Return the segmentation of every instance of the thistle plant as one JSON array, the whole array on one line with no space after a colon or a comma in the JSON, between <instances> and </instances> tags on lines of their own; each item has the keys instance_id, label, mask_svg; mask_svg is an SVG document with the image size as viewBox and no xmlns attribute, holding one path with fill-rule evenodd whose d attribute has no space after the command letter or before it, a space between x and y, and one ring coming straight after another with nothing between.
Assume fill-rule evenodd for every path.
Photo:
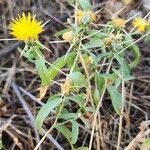
<instances>
[{"instance_id":1,"label":"thistle plant","mask_svg":"<svg viewBox=\"0 0 150 150\"><path fill-rule=\"evenodd\" d=\"M119 120L119 128L117 149L119 150L121 138L122 121L124 114L124 107L126 103L125 96L125 85L129 80L133 80L132 69L138 65L140 58L140 51L136 43L139 42L134 40L133 35L142 35L140 39L146 36L142 33L147 32L149 24L145 19L138 18L133 21L134 30L130 33L126 28L128 21L118 17L114 18L103 25L99 26L96 24L97 20L97 13L93 11L89 0L79 0L74 4L75 10L74 17L67 20L68 28L56 33L55 36L61 38L70 45L66 54L52 63L45 60L43 53L45 48L38 40L39 34L44 31L42 22L37 21L29 12L27 16L24 13L12 22L10 26L11 30L11 34L19 40L25 41L25 45L24 49L18 49L22 56L26 57L30 62L34 63L40 77L41 78L40 99L44 98L47 89L52 87L53 83L60 87L60 91L50 96L44 106L42 106L37 115L36 119L37 123L37 127L42 134L41 128L44 124L44 120L50 115L54 115L55 119L49 130L43 137L36 147L35 150L36 150L50 132L54 129L62 133L69 142L72 150L81 149L76 147L76 142L77 144L81 124L91 131L89 146L83 148L88 149L92 149L94 134L99 138L99 135L102 128L97 125L101 123L99 119L101 115L99 110L102 108L105 101L104 95L109 93L114 111L114 112L118 114ZM134 55L134 59L129 61L126 60L126 51L130 51ZM63 84L55 80L59 73L65 77ZM76 104L76 109L68 109L69 105ZM68 68L68 72L63 71L64 67ZM86 115L90 113L92 120ZM98 134L94 132L96 128L98 130ZM103 139L99 139L99 143L101 141ZM99 144L97 140L97 147Z\"/></svg>"}]
</instances>

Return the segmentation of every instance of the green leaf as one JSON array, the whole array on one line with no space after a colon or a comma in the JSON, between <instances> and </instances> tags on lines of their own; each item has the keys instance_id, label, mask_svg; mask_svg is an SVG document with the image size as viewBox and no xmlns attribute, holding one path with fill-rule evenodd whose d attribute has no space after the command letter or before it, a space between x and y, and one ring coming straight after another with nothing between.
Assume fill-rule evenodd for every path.
<instances>
[{"instance_id":1,"label":"green leaf","mask_svg":"<svg viewBox=\"0 0 150 150\"><path fill-rule=\"evenodd\" d=\"M71 71L75 72L79 72L80 70L77 64L74 65L74 68L72 68L74 61L75 57L73 55L71 58L70 56L67 60L66 65L67 65L69 69L74 69Z\"/></svg>"},{"instance_id":2,"label":"green leaf","mask_svg":"<svg viewBox=\"0 0 150 150\"><path fill-rule=\"evenodd\" d=\"M135 79L135 77L130 75L127 75L122 78L125 82L126 81Z\"/></svg>"},{"instance_id":3,"label":"green leaf","mask_svg":"<svg viewBox=\"0 0 150 150\"><path fill-rule=\"evenodd\" d=\"M131 75L125 75L123 76L121 75L122 73L121 69L117 70L114 68L111 69L115 72L113 73L117 75L116 76L120 77L118 78L123 80L126 81L135 79L135 77ZM117 79L116 78L116 80L117 80Z\"/></svg>"},{"instance_id":4,"label":"green leaf","mask_svg":"<svg viewBox=\"0 0 150 150\"><path fill-rule=\"evenodd\" d=\"M134 59L129 65L130 68L133 68L137 66L140 60L141 56L140 49L139 51L138 45L137 47L134 43L134 46L133 44L131 48L130 46L131 51L133 52L134 58Z\"/></svg>"},{"instance_id":5,"label":"green leaf","mask_svg":"<svg viewBox=\"0 0 150 150\"><path fill-rule=\"evenodd\" d=\"M54 66L50 66L48 69L49 77L49 86L52 82L52 81L57 75L60 69L61 70L68 62L71 63L70 60L72 59L73 61L72 57L76 56L75 55L74 53L69 53L66 57L65 55L59 58L52 64ZM58 69L55 69L56 68Z\"/></svg>"},{"instance_id":6,"label":"green leaf","mask_svg":"<svg viewBox=\"0 0 150 150\"><path fill-rule=\"evenodd\" d=\"M3 148L3 144L1 139L0 141L0 150L4 149Z\"/></svg>"},{"instance_id":7,"label":"green leaf","mask_svg":"<svg viewBox=\"0 0 150 150\"><path fill-rule=\"evenodd\" d=\"M58 98L54 98L56 99L49 98L46 104L43 105L39 111L36 117L36 121L37 127L40 131L42 127L44 121L51 111L55 108L62 102L60 97Z\"/></svg>"},{"instance_id":8,"label":"green leaf","mask_svg":"<svg viewBox=\"0 0 150 150\"><path fill-rule=\"evenodd\" d=\"M96 110L94 106L90 107L85 107L87 113L88 112L92 112L93 114L97 111Z\"/></svg>"},{"instance_id":9,"label":"green leaf","mask_svg":"<svg viewBox=\"0 0 150 150\"><path fill-rule=\"evenodd\" d=\"M95 38L99 38L100 39L108 37L109 34L104 32L101 32L101 30L91 29L87 31L86 32L87 35L91 35L92 33L92 37Z\"/></svg>"},{"instance_id":10,"label":"green leaf","mask_svg":"<svg viewBox=\"0 0 150 150\"><path fill-rule=\"evenodd\" d=\"M77 142L79 133L79 126L77 122L75 121L73 121L72 124L72 129L71 136L71 140L72 144L75 144Z\"/></svg>"},{"instance_id":11,"label":"green leaf","mask_svg":"<svg viewBox=\"0 0 150 150\"><path fill-rule=\"evenodd\" d=\"M50 80L48 70L45 64L45 62L42 57L40 60L40 58L35 61L36 68L40 77L42 81L42 85L48 85Z\"/></svg>"},{"instance_id":12,"label":"green leaf","mask_svg":"<svg viewBox=\"0 0 150 150\"><path fill-rule=\"evenodd\" d=\"M116 89L120 86L122 80L119 78L115 80L115 85L114 85Z\"/></svg>"},{"instance_id":13,"label":"green leaf","mask_svg":"<svg viewBox=\"0 0 150 150\"><path fill-rule=\"evenodd\" d=\"M91 5L89 0L79 0L79 4L80 4L84 12L85 11L91 11L92 7L92 5Z\"/></svg>"},{"instance_id":14,"label":"green leaf","mask_svg":"<svg viewBox=\"0 0 150 150\"><path fill-rule=\"evenodd\" d=\"M124 59L125 58L123 58L118 55L115 56L115 57L121 66L122 75L125 76L130 74L129 68L127 64Z\"/></svg>"},{"instance_id":15,"label":"green leaf","mask_svg":"<svg viewBox=\"0 0 150 150\"><path fill-rule=\"evenodd\" d=\"M95 87L94 94L94 102L96 106L97 106L99 102L100 96L99 90L96 88Z\"/></svg>"},{"instance_id":16,"label":"green leaf","mask_svg":"<svg viewBox=\"0 0 150 150\"><path fill-rule=\"evenodd\" d=\"M69 75L71 80L73 81L75 87L76 86L82 86L82 87L87 85L87 81L86 80L81 72L71 72L73 73L69 73L71 74Z\"/></svg>"},{"instance_id":17,"label":"green leaf","mask_svg":"<svg viewBox=\"0 0 150 150\"><path fill-rule=\"evenodd\" d=\"M95 85L97 86L98 90L102 90L105 84L105 80L104 79L101 75L102 74L96 73L95 78Z\"/></svg>"},{"instance_id":18,"label":"green leaf","mask_svg":"<svg viewBox=\"0 0 150 150\"><path fill-rule=\"evenodd\" d=\"M75 33L79 33L83 28L75 24L71 24L72 28L74 29Z\"/></svg>"},{"instance_id":19,"label":"green leaf","mask_svg":"<svg viewBox=\"0 0 150 150\"><path fill-rule=\"evenodd\" d=\"M121 115L121 110L123 106L122 97L119 91L113 86L109 85L108 87L107 85L107 89L111 97L111 100L114 108L117 114Z\"/></svg>"},{"instance_id":20,"label":"green leaf","mask_svg":"<svg viewBox=\"0 0 150 150\"><path fill-rule=\"evenodd\" d=\"M112 67L112 71L115 72L113 74L120 78L122 74L122 73L121 69L118 69L118 70Z\"/></svg>"},{"instance_id":21,"label":"green leaf","mask_svg":"<svg viewBox=\"0 0 150 150\"><path fill-rule=\"evenodd\" d=\"M68 128L63 125L56 125L55 128L64 135L67 140L70 141L71 137L71 132Z\"/></svg>"},{"instance_id":22,"label":"green leaf","mask_svg":"<svg viewBox=\"0 0 150 150\"><path fill-rule=\"evenodd\" d=\"M142 147L146 148L150 148L150 138L148 138L144 139L144 143L143 141Z\"/></svg>"},{"instance_id":23,"label":"green leaf","mask_svg":"<svg viewBox=\"0 0 150 150\"><path fill-rule=\"evenodd\" d=\"M112 52L112 51L108 52L102 53L98 55L97 56L96 60L97 62L101 61L102 58L107 57L111 57L113 53Z\"/></svg>"},{"instance_id":24,"label":"green leaf","mask_svg":"<svg viewBox=\"0 0 150 150\"><path fill-rule=\"evenodd\" d=\"M141 54L139 49L137 45L132 43L134 42L131 36L127 35L125 37L126 39L124 40L129 41L131 42L127 42L125 45L126 47L131 46L129 48L133 54L134 55L134 59L129 65L130 68L132 68L136 67L140 60Z\"/></svg>"},{"instance_id":25,"label":"green leaf","mask_svg":"<svg viewBox=\"0 0 150 150\"><path fill-rule=\"evenodd\" d=\"M87 14L82 18L82 22L85 24L90 23L91 18L89 14Z\"/></svg>"},{"instance_id":26,"label":"green leaf","mask_svg":"<svg viewBox=\"0 0 150 150\"><path fill-rule=\"evenodd\" d=\"M78 119L78 114L76 113L66 113L62 114L59 118L61 118L66 120L70 119L74 119L74 120Z\"/></svg>"},{"instance_id":27,"label":"green leaf","mask_svg":"<svg viewBox=\"0 0 150 150\"><path fill-rule=\"evenodd\" d=\"M104 43L101 39L97 38L94 38L92 39L87 43L84 45L86 49L97 48L98 48L102 47Z\"/></svg>"},{"instance_id":28,"label":"green leaf","mask_svg":"<svg viewBox=\"0 0 150 150\"><path fill-rule=\"evenodd\" d=\"M86 127L90 129L90 121L82 116L80 116L80 118L85 125Z\"/></svg>"},{"instance_id":29,"label":"green leaf","mask_svg":"<svg viewBox=\"0 0 150 150\"><path fill-rule=\"evenodd\" d=\"M100 73L102 74L99 74L99 76L105 79L109 79L114 80L116 76L115 75L115 74L104 73Z\"/></svg>"},{"instance_id":30,"label":"green leaf","mask_svg":"<svg viewBox=\"0 0 150 150\"><path fill-rule=\"evenodd\" d=\"M95 79L95 87L96 85L94 92L94 102L97 106L98 105L101 94L103 90L105 83L105 82L104 78L101 76L102 75L96 72Z\"/></svg>"},{"instance_id":31,"label":"green leaf","mask_svg":"<svg viewBox=\"0 0 150 150\"><path fill-rule=\"evenodd\" d=\"M147 33L149 33L145 38L144 41L145 43L149 43L150 42L150 25L148 25Z\"/></svg>"},{"instance_id":32,"label":"green leaf","mask_svg":"<svg viewBox=\"0 0 150 150\"><path fill-rule=\"evenodd\" d=\"M74 148L71 142L71 132L68 128L63 125L56 125L55 127L58 131L62 133L69 142L72 148L73 150Z\"/></svg>"},{"instance_id":33,"label":"green leaf","mask_svg":"<svg viewBox=\"0 0 150 150\"><path fill-rule=\"evenodd\" d=\"M76 95L67 97L65 98L76 103L81 107L83 107L85 102L85 94L80 95L82 94L78 95Z\"/></svg>"},{"instance_id":34,"label":"green leaf","mask_svg":"<svg viewBox=\"0 0 150 150\"><path fill-rule=\"evenodd\" d=\"M27 46L25 46L23 50L20 48L18 48L18 50L21 54L23 56L28 59L28 61L32 62L33 63L34 63L37 56L36 52L38 52L41 56L41 53L38 48L36 50L36 47L32 47L30 48Z\"/></svg>"}]
</instances>

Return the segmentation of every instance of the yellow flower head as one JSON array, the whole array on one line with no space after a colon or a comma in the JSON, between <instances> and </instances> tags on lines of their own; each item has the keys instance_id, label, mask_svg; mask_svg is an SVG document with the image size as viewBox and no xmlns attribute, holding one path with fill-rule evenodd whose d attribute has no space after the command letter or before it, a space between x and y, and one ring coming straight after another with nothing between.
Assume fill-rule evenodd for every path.
<instances>
[{"instance_id":1,"label":"yellow flower head","mask_svg":"<svg viewBox=\"0 0 150 150\"><path fill-rule=\"evenodd\" d=\"M142 18L140 17L139 17L135 19L132 24L133 24L134 27L136 27L138 31L143 32L145 31L147 26L148 26L148 22Z\"/></svg>"},{"instance_id":2,"label":"yellow flower head","mask_svg":"<svg viewBox=\"0 0 150 150\"><path fill-rule=\"evenodd\" d=\"M96 20L96 14L94 12L90 11L84 11L78 10L77 13L77 19L79 23L82 23L84 18L84 17L88 16L92 22L95 22Z\"/></svg>"},{"instance_id":3,"label":"yellow flower head","mask_svg":"<svg viewBox=\"0 0 150 150\"><path fill-rule=\"evenodd\" d=\"M66 42L71 42L73 39L74 38L73 33L72 31L68 31L64 33L62 37Z\"/></svg>"},{"instance_id":4,"label":"yellow flower head","mask_svg":"<svg viewBox=\"0 0 150 150\"><path fill-rule=\"evenodd\" d=\"M31 15L29 12L28 15L25 15L25 13L23 13L22 16L18 15L18 18L12 20L12 22L10 24L10 28L11 32L10 34L15 37L19 40L34 40L38 39L38 35L43 31L42 22L37 21L35 18L35 16L31 16Z\"/></svg>"},{"instance_id":5,"label":"yellow flower head","mask_svg":"<svg viewBox=\"0 0 150 150\"><path fill-rule=\"evenodd\" d=\"M120 18L115 19L113 20L113 24L117 27L123 28L125 25L125 20Z\"/></svg>"}]
</instances>

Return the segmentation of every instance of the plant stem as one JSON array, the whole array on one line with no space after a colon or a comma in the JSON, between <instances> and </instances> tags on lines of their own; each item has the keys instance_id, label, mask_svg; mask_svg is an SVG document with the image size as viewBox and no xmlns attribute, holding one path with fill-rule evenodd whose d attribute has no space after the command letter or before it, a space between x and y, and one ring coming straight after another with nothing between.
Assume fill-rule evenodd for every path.
<instances>
[{"instance_id":1,"label":"plant stem","mask_svg":"<svg viewBox=\"0 0 150 150\"><path fill-rule=\"evenodd\" d=\"M91 150L93 141L94 133L94 131L97 119L97 116L99 112L100 106L101 108L103 98L105 93L107 84L107 79L105 82L105 85L101 96L98 104L97 107L94 117L92 129L90 141L89 146L89 150ZM110 69L112 64L113 58L112 58L107 69L107 73L109 73Z\"/></svg>"},{"instance_id":2,"label":"plant stem","mask_svg":"<svg viewBox=\"0 0 150 150\"><path fill-rule=\"evenodd\" d=\"M102 149L100 147L100 140L101 140L99 136L99 132L98 128L99 130L98 124L99 126L99 122L98 119L99 115L97 116L96 125L96 138L97 150L98 150ZM98 112L98 114L99 114L99 113Z\"/></svg>"},{"instance_id":3,"label":"plant stem","mask_svg":"<svg viewBox=\"0 0 150 150\"><path fill-rule=\"evenodd\" d=\"M91 99L91 103L93 107L94 105L92 95L91 85L90 80L90 76L87 68L82 55L79 51L79 57L83 68L84 68L86 76L87 76L88 87L87 90L87 95L90 95L88 96L87 97L87 101L88 100L89 97ZM87 102L86 100L86 104Z\"/></svg>"},{"instance_id":4,"label":"plant stem","mask_svg":"<svg viewBox=\"0 0 150 150\"><path fill-rule=\"evenodd\" d=\"M125 97L125 93L124 80L122 80L122 102L123 106L122 104L121 114L119 120L119 130L118 137L117 146L116 150L119 150L120 148L121 139L122 129L123 116L124 106Z\"/></svg>"},{"instance_id":5,"label":"plant stem","mask_svg":"<svg viewBox=\"0 0 150 150\"><path fill-rule=\"evenodd\" d=\"M114 57L117 55L121 54L123 52L128 48L132 46L141 40L145 37L149 35L150 33L150 31L148 32L138 39L134 41L129 45L124 48L117 53Z\"/></svg>"}]
</instances>

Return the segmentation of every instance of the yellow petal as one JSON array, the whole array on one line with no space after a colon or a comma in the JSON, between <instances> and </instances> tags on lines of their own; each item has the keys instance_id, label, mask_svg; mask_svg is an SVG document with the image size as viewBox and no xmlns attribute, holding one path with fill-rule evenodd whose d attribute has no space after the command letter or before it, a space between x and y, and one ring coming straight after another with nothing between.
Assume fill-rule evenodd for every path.
<instances>
[{"instance_id":1,"label":"yellow petal","mask_svg":"<svg viewBox=\"0 0 150 150\"><path fill-rule=\"evenodd\" d=\"M35 40L37 39L39 35L43 30L42 24L41 24L42 22L37 21L35 18L35 16L31 16L31 15L29 12L26 16L24 12L23 11L22 16L18 15L18 18L14 19L12 19L12 22L10 24L10 30L11 30L10 34L19 40L31 40L29 39Z\"/></svg>"},{"instance_id":2,"label":"yellow petal","mask_svg":"<svg viewBox=\"0 0 150 150\"><path fill-rule=\"evenodd\" d=\"M133 24L133 26L137 28L138 31L143 32L145 31L148 25L148 22L142 18L140 17L139 17L135 19L132 24Z\"/></svg>"}]
</instances>

